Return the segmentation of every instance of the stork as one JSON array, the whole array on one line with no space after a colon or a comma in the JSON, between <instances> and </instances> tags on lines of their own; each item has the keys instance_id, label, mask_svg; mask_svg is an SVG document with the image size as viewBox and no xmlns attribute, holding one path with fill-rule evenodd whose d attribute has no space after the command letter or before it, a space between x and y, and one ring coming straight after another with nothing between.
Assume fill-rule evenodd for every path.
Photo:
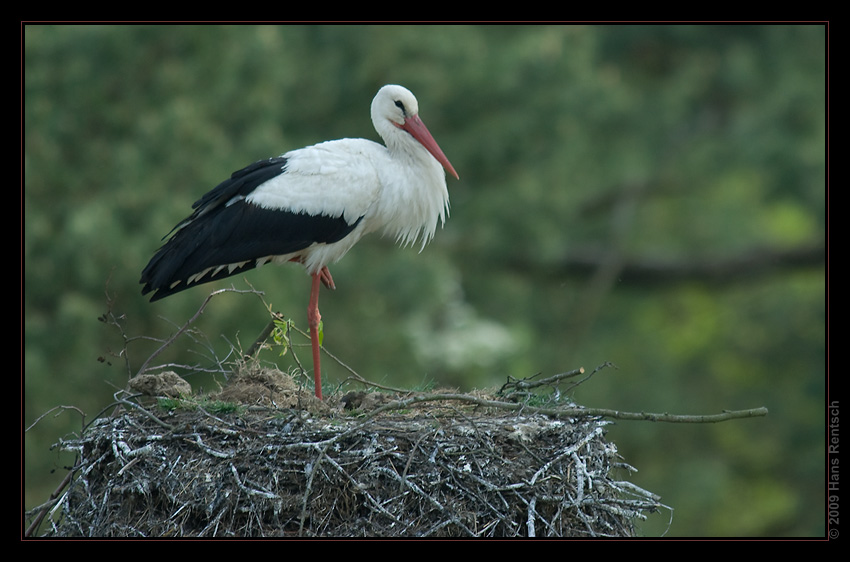
<instances>
[{"instance_id":1,"label":"stork","mask_svg":"<svg viewBox=\"0 0 850 562\"><path fill-rule=\"evenodd\" d=\"M157 251L141 274L142 295L152 292L152 302L197 285L223 279L271 262L278 264L297 262L313 277L307 315L311 341L316 397L322 399L320 348L318 330L321 317L318 306L320 284L336 289L327 266L341 259L361 237L376 230L393 237L403 246L421 243L420 252L433 237L438 224L444 224L448 211L448 193L443 169L459 180L459 176L420 118L417 100L410 91L399 85L383 85L371 103L371 120L386 146L364 139L341 139L320 143L252 164L236 172L193 204L193 213L173 228L169 240Z\"/></svg>"}]
</instances>

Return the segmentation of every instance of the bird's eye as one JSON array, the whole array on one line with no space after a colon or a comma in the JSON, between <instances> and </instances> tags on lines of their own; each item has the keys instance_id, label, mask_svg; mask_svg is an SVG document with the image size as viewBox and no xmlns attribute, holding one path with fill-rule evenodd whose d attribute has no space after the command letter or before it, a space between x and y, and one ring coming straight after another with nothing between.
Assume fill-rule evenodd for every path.
<instances>
[{"instance_id":1,"label":"bird's eye","mask_svg":"<svg viewBox=\"0 0 850 562\"><path fill-rule=\"evenodd\" d=\"M394 102L396 103L395 104L400 110L401 108L402 113L406 115L406 110L404 105L402 101L398 100Z\"/></svg>"}]
</instances>

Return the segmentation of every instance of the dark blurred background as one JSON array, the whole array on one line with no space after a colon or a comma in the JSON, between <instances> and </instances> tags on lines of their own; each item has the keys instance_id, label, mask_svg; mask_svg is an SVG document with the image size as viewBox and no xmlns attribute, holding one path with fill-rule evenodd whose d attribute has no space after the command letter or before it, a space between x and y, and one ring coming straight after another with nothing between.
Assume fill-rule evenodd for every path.
<instances>
[{"instance_id":1,"label":"dark blurred background","mask_svg":"<svg viewBox=\"0 0 850 562\"><path fill-rule=\"evenodd\" d=\"M821 536L825 533L825 450L826 28L816 25L270 26L32 26L24 27L24 304L24 508L44 503L74 460L50 446L98 414L157 345L136 339L124 349L122 333L97 319L111 309L130 337L165 338L194 314L213 288L255 286L274 307L305 328L309 278L299 267L267 267L152 304L140 295L139 274L164 237L203 193L243 165L302 146L340 137L376 138L368 106L381 84L401 83L417 94L423 119L461 176L449 179L451 217L422 254L376 236L364 240L332 270L339 289L322 293L325 346L364 377L398 387L451 386L465 390L497 386L508 379L615 363L573 393L583 406L688 414L766 406L770 416L708 425L617 422L607 435L638 473L624 477L656 494L676 511L652 516L640 526L646 536ZM257 297L225 293L213 300L196 324L200 336L182 341L161 360L212 368L235 346L251 344L269 317ZM326 383L339 384L348 375L344 368L326 359ZM196 388L216 385L207 375L182 372ZM286 369L293 359L270 350L261 357Z\"/></svg>"}]
</instances>

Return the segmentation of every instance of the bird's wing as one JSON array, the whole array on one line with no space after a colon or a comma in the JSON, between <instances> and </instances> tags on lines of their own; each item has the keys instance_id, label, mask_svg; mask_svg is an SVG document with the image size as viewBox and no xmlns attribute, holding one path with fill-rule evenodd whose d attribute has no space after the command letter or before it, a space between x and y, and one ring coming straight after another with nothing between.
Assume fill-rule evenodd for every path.
<instances>
[{"instance_id":1,"label":"bird's wing","mask_svg":"<svg viewBox=\"0 0 850 562\"><path fill-rule=\"evenodd\" d=\"M258 161L235 172L230 177L208 192L200 199L193 203L192 207L194 211L191 215L179 223L164 238L168 238L172 233L179 230L209 212L229 202L234 198L244 198L260 185L284 172L287 160L284 156L280 156Z\"/></svg>"},{"instance_id":2,"label":"bird's wing","mask_svg":"<svg viewBox=\"0 0 850 562\"><path fill-rule=\"evenodd\" d=\"M376 168L386 157L386 149L382 145L363 139L340 139L289 152L281 157L286 159L285 173L274 176L247 195L248 201L264 208L287 210L310 215L343 216L348 223L352 223L367 213L379 196L381 180Z\"/></svg>"},{"instance_id":3,"label":"bird's wing","mask_svg":"<svg viewBox=\"0 0 850 562\"><path fill-rule=\"evenodd\" d=\"M339 151L330 146L317 145L278 157L257 162L235 173L196 202L193 214L175 227L173 235L154 256L142 273L143 295L156 290L151 300L157 300L195 285L231 276L265 263L270 257L294 254L314 244L330 244L345 238L363 219L378 192L373 166L354 155L355 150ZM348 143L355 148L362 143Z\"/></svg>"}]
</instances>

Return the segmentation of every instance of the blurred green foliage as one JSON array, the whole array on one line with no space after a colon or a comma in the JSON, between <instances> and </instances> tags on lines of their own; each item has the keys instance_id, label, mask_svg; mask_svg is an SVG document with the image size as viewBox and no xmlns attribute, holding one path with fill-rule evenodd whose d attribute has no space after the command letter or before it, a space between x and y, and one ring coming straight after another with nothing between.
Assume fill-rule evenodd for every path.
<instances>
[{"instance_id":1,"label":"blurred green foliage","mask_svg":"<svg viewBox=\"0 0 850 562\"><path fill-rule=\"evenodd\" d=\"M31 26L24 28L24 408L25 444L25 508L44 502L74 460L49 446L82 424L73 405L91 418L110 402L112 394L154 349L155 342L134 341L123 358L121 334L96 319L107 310L107 293L129 336L166 337L193 315L210 290L230 285L203 286L151 305L139 294L138 276L164 236L204 192L247 163L320 141L354 135L377 140L369 119L369 102L381 84L402 83L417 95L424 120L462 177L449 182L452 218L421 255L375 236L362 242L333 270L338 290L322 294L326 346L366 378L399 386L435 383L468 389L502 384L507 376L549 374L613 361L619 368L602 372L574 394L581 404L627 410L702 413L767 405L770 416L703 427L624 422L611 426L609 437L638 472L629 478L675 508L673 520L661 513L642 525L649 536L822 536L824 522L825 260L747 277L745 260L727 282L628 283L623 263L692 263L825 244L826 29L816 25L412 26ZM227 293L213 300L196 325L209 341L176 345L167 361L211 367L237 341L247 348L268 319L258 298ZM269 266L229 281L242 290L254 285L276 309L304 327L309 282L302 270ZM564 265L577 255L599 258L593 274L577 274ZM346 377L344 369L327 360L325 380L336 385ZM270 351L262 359L287 367L292 358ZM210 378L189 374L194 386L215 384Z\"/></svg>"}]
</instances>

